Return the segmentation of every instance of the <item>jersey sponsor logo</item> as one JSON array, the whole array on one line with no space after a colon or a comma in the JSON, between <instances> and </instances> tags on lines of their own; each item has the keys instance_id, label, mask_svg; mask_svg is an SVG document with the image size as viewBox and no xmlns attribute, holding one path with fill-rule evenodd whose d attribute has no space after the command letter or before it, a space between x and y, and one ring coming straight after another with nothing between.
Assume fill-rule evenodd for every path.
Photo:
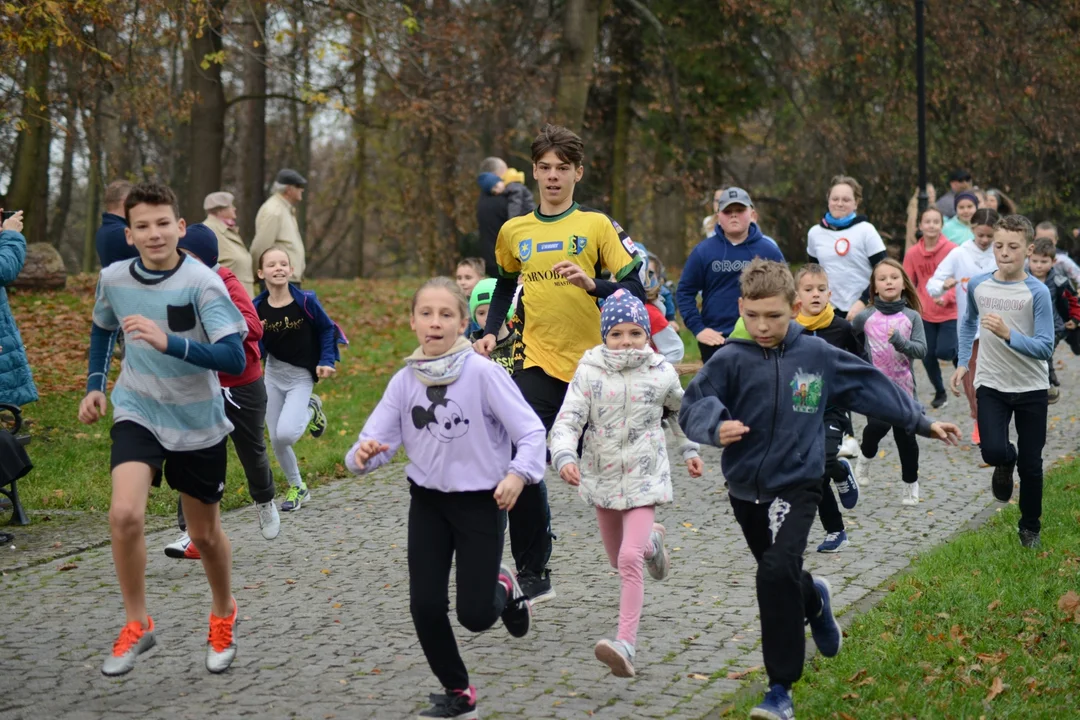
<instances>
[{"instance_id":1,"label":"jersey sponsor logo","mask_svg":"<svg viewBox=\"0 0 1080 720\"><path fill-rule=\"evenodd\" d=\"M530 238L519 242L518 250L519 252L519 257L521 261L526 261L530 259L532 254L532 239Z\"/></svg>"},{"instance_id":2,"label":"jersey sponsor logo","mask_svg":"<svg viewBox=\"0 0 1080 720\"><path fill-rule=\"evenodd\" d=\"M562 277L559 273L553 270L545 270L543 271L531 271L522 273L523 281L527 283L531 282L550 281L554 281L555 286L560 286L569 285L569 282Z\"/></svg>"},{"instance_id":3,"label":"jersey sponsor logo","mask_svg":"<svg viewBox=\"0 0 1080 720\"><path fill-rule=\"evenodd\" d=\"M811 373L805 372L800 368L793 378L790 384L793 391L792 400L792 407L795 412L812 414L818 411L820 404L823 386L822 376L818 373Z\"/></svg>"},{"instance_id":4,"label":"jersey sponsor logo","mask_svg":"<svg viewBox=\"0 0 1080 720\"><path fill-rule=\"evenodd\" d=\"M841 237L835 241L834 248L837 255L841 257L846 256L849 252L851 248L851 243L847 238Z\"/></svg>"},{"instance_id":5,"label":"jersey sponsor logo","mask_svg":"<svg viewBox=\"0 0 1080 720\"><path fill-rule=\"evenodd\" d=\"M637 248L632 239L628 236L624 236L621 240L621 243L624 248L631 257L635 257L637 252Z\"/></svg>"},{"instance_id":6,"label":"jersey sponsor logo","mask_svg":"<svg viewBox=\"0 0 1080 720\"><path fill-rule=\"evenodd\" d=\"M576 235L572 235L569 240L568 245L568 254L572 256L579 255L584 252L588 241L587 237Z\"/></svg>"},{"instance_id":7,"label":"jersey sponsor logo","mask_svg":"<svg viewBox=\"0 0 1080 720\"><path fill-rule=\"evenodd\" d=\"M562 241L555 241L551 242L538 243L535 250L539 253L555 251L562 251L564 244Z\"/></svg>"},{"instance_id":8,"label":"jersey sponsor logo","mask_svg":"<svg viewBox=\"0 0 1080 720\"><path fill-rule=\"evenodd\" d=\"M714 260L711 265L712 271L717 273L724 272L730 272L741 273L745 268L749 266L751 261L747 260L737 260L733 261L727 260Z\"/></svg>"}]
</instances>

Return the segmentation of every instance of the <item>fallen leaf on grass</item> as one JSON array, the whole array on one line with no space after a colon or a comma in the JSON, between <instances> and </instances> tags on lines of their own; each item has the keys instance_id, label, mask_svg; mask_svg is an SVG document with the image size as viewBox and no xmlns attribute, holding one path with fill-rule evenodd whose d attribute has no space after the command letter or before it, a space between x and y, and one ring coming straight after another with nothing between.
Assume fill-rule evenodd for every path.
<instances>
[{"instance_id":1,"label":"fallen leaf on grass","mask_svg":"<svg viewBox=\"0 0 1080 720\"><path fill-rule=\"evenodd\" d=\"M848 700L851 699L855 699L859 698L859 694L858 693L850 692L852 693L847 693L842 695L842 699Z\"/></svg>"},{"instance_id":2,"label":"fallen leaf on grass","mask_svg":"<svg viewBox=\"0 0 1080 720\"><path fill-rule=\"evenodd\" d=\"M1001 652L992 654L984 653L980 653L976 656L980 661L994 665L998 664L1004 660L1009 654L1003 651Z\"/></svg>"},{"instance_id":3,"label":"fallen leaf on grass","mask_svg":"<svg viewBox=\"0 0 1080 720\"><path fill-rule=\"evenodd\" d=\"M689 679L700 680L704 681L709 679L709 676L699 673L689 673L687 676Z\"/></svg>"},{"instance_id":4,"label":"fallen leaf on grass","mask_svg":"<svg viewBox=\"0 0 1080 720\"><path fill-rule=\"evenodd\" d=\"M838 711L838 717L842 720L857 720L854 717L842 711Z\"/></svg>"},{"instance_id":5,"label":"fallen leaf on grass","mask_svg":"<svg viewBox=\"0 0 1080 720\"><path fill-rule=\"evenodd\" d=\"M858 671L847 680L848 683L853 683L855 682L867 674L867 669L863 668Z\"/></svg>"},{"instance_id":6,"label":"fallen leaf on grass","mask_svg":"<svg viewBox=\"0 0 1080 720\"><path fill-rule=\"evenodd\" d=\"M1058 609L1064 612L1068 616L1072 618L1074 622L1080 624L1080 598L1075 591L1071 590L1059 598L1057 605Z\"/></svg>"},{"instance_id":7,"label":"fallen leaf on grass","mask_svg":"<svg viewBox=\"0 0 1080 720\"><path fill-rule=\"evenodd\" d=\"M760 669L762 666L753 666L745 670L729 672L726 678L733 680L739 680Z\"/></svg>"},{"instance_id":8,"label":"fallen leaf on grass","mask_svg":"<svg viewBox=\"0 0 1080 720\"><path fill-rule=\"evenodd\" d=\"M861 687L872 684L876 682L875 678L871 676L868 676L860 681L854 684L854 687Z\"/></svg>"},{"instance_id":9,"label":"fallen leaf on grass","mask_svg":"<svg viewBox=\"0 0 1080 720\"><path fill-rule=\"evenodd\" d=\"M987 610L989 612L994 610L1001 605L1001 601L999 600L995 600L988 605Z\"/></svg>"},{"instance_id":10,"label":"fallen leaf on grass","mask_svg":"<svg viewBox=\"0 0 1080 720\"><path fill-rule=\"evenodd\" d=\"M986 701L991 701L1003 692L1005 688L1002 680L1000 676L996 676L992 682L990 690L986 698Z\"/></svg>"}]
</instances>

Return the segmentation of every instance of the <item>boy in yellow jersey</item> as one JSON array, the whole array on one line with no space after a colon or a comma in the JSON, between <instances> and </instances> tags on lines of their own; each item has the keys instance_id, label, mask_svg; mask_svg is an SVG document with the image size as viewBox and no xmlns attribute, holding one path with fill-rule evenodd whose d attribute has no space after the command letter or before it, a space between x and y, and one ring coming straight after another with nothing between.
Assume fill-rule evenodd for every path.
<instances>
[{"instance_id":1,"label":"boy in yellow jersey","mask_svg":"<svg viewBox=\"0 0 1080 720\"><path fill-rule=\"evenodd\" d=\"M582 179L584 148L581 138L566 128L546 124L532 144L533 175L539 185L540 205L533 213L508 220L501 228L494 248L499 273L482 338L474 344L478 352L489 356L512 299L519 276L524 280L520 303L525 319L523 336L524 366L513 378L549 432L553 425L579 361L586 350L601 343L599 301L623 287L644 302L646 296L639 271L642 257L625 231L608 215L579 205L573 198L575 184ZM535 603L554 598L547 567L551 552L550 511L544 482L526 487L510 514L511 546L523 590ZM599 279L603 269L611 273L612 280Z\"/></svg>"}]
</instances>

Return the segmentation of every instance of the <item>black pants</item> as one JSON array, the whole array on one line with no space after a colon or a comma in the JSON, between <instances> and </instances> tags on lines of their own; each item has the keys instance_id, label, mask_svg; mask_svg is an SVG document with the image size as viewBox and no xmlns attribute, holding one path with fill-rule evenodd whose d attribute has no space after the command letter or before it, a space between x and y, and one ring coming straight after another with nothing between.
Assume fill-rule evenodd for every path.
<instances>
[{"instance_id":1,"label":"black pants","mask_svg":"<svg viewBox=\"0 0 1080 720\"><path fill-rule=\"evenodd\" d=\"M698 345L702 361L705 364L722 345L711 346L713 345L706 345L698 342Z\"/></svg>"},{"instance_id":2,"label":"black pants","mask_svg":"<svg viewBox=\"0 0 1080 720\"><path fill-rule=\"evenodd\" d=\"M504 540L505 512L498 508L491 491L445 493L420 487L410 482L411 499L408 524L408 552L410 610L419 641L432 671L446 690L466 690L469 686L469 675L461 657L448 615L448 585L452 559L456 553L457 617L462 626L475 633L487 630L499 619L507 600L505 588L498 580Z\"/></svg>"},{"instance_id":3,"label":"black pants","mask_svg":"<svg viewBox=\"0 0 1080 720\"><path fill-rule=\"evenodd\" d=\"M803 555L820 499L820 479L814 479L806 483L784 489L772 502L759 504L730 497L734 515L757 562L756 589L761 621L763 658L770 684L781 684L789 688L801 677L805 656L805 620L821 612L821 598L814 586L812 575L803 569Z\"/></svg>"},{"instance_id":4,"label":"black pants","mask_svg":"<svg viewBox=\"0 0 1080 720\"><path fill-rule=\"evenodd\" d=\"M261 376L252 383L223 390L226 416L235 428L230 435L238 458L245 472L249 493L256 503L270 502L274 499L275 493L272 471L266 448L264 429L266 406L267 401L264 381ZM183 515L182 504L178 502L177 517L181 531L186 531L186 522Z\"/></svg>"},{"instance_id":5,"label":"black pants","mask_svg":"<svg viewBox=\"0 0 1080 720\"><path fill-rule=\"evenodd\" d=\"M822 495L818 510L820 520L827 534L844 531L845 527L840 510L832 486L832 482L846 480L848 476L848 470L837 456L845 433L851 433L850 420L846 413L829 410L825 416L825 473L822 479Z\"/></svg>"},{"instance_id":6,"label":"black pants","mask_svg":"<svg viewBox=\"0 0 1080 720\"><path fill-rule=\"evenodd\" d=\"M1043 484L1043 469L1042 454L1046 439L1047 419L1047 390L1040 390L1018 393L1002 392L984 385L977 389L978 421L981 439L980 449L984 462L996 467L1015 463L1020 480L1019 506L1021 515L1019 528L1038 532L1041 528L1041 511ZM1009 440L1009 424L1014 415L1017 435L1016 447Z\"/></svg>"},{"instance_id":7,"label":"black pants","mask_svg":"<svg viewBox=\"0 0 1080 720\"><path fill-rule=\"evenodd\" d=\"M867 424L864 430L861 445L861 451L864 457L873 458L878 452L880 441L892 430L901 463L903 482L910 484L918 481L919 475L919 448L916 434L907 432L899 426L893 426L873 418L868 418Z\"/></svg>"},{"instance_id":8,"label":"black pants","mask_svg":"<svg viewBox=\"0 0 1080 720\"><path fill-rule=\"evenodd\" d=\"M951 320L939 323L932 323L924 320L923 324L927 343L927 352L922 360L927 373L936 393L941 393L945 392L939 361L944 360L949 361L956 365L958 352L957 321Z\"/></svg>"},{"instance_id":9,"label":"black pants","mask_svg":"<svg viewBox=\"0 0 1080 720\"><path fill-rule=\"evenodd\" d=\"M511 549L518 572L530 571L539 575L546 569L552 550L551 514L545 481L532 485L526 485L509 515ZM546 431L550 432L566 394L568 383L547 375L541 367L532 367L514 373L514 379L527 403L533 408L543 424Z\"/></svg>"}]
</instances>

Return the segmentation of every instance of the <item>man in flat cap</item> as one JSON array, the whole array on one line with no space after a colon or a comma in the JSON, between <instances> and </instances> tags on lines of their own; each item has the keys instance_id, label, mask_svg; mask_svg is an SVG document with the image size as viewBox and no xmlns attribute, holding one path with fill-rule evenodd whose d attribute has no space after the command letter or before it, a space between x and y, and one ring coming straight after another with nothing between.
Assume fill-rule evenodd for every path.
<instances>
[{"instance_id":1,"label":"man in flat cap","mask_svg":"<svg viewBox=\"0 0 1080 720\"><path fill-rule=\"evenodd\" d=\"M223 191L210 193L204 200L204 209L208 214L203 223L214 232L218 240L218 263L233 272L251 297L255 296L254 287L253 262L250 252L238 232L236 219L237 215L233 194Z\"/></svg>"},{"instance_id":2,"label":"man in flat cap","mask_svg":"<svg viewBox=\"0 0 1080 720\"><path fill-rule=\"evenodd\" d=\"M267 250L273 248L281 249L288 254L294 272L289 281L297 285L302 282L306 261L305 251L295 213L295 208L301 201L307 182L305 178L292 169L281 169L271 189L271 196L261 207L256 217L255 232L250 251L255 268L258 267L260 257Z\"/></svg>"}]
</instances>

